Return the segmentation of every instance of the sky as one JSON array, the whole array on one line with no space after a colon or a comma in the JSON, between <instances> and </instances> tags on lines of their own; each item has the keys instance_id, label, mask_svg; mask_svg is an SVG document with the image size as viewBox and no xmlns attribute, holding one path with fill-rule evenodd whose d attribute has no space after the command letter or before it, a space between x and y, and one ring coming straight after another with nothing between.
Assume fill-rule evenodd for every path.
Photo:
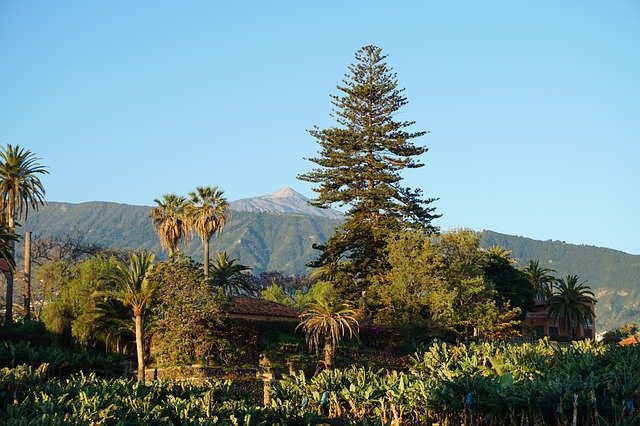
<instances>
[{"instance_id":1,"label":"sky","mask_svg":"<svg viewBox=\"0 0 640 426\"><path fill-rule=\"evenodd\" d=\"M18 145L34 152L51 173L43 178L47 200L71 202L100 201L148 205L165 193L187 194L197 186L217 185L230 200L269 194L288 186L311 198L313 185L295 177L311 170L319 147L307 130L335 126L330 99L361 46L373 44L382 48L409 102L396 117L417 122L412 129L430 132L414 142L430 149L420 159L426 166L403 173L403 186L422 189L442 216L434 223L444 230L462 227L485 229L537 239L600 246L640 255L640 3L636 1L395 1L254 1L62 1L0 0L0 146Z\"/></svg>"}]
</instances>

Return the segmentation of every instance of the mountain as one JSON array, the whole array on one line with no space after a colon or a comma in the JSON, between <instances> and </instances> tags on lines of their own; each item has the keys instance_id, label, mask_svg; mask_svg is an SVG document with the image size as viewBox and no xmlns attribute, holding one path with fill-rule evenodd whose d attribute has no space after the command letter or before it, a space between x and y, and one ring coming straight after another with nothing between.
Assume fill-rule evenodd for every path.
<instances>
[{"instance_id":1,"label":"mountain","mask_svg":"<svg viewBox=\"0 0 640 426\"><path fill-rule=\"evenodd\" d=\"M233 210L241 211L279 213L306 215L322 217L341 220L343 216L340 212L330 209L324 209L309 205L310 200L289 187L285 187L270 195L242 199L230 202L229 207Z\"/></svg>"},{"instance_id":2,"label":"mountain","mask_svg":"<svg viewBox=\"0 0 640 426\"><path fill-rule=\"evenodd\" d=\"M289 188L284 188L274 194L230 202L230 217L226 226L211 242L211 252L226 251L241 263L253 268L255 273L275 269L290 274L304 274L309 272L305 265L319 255L312 245L325 243L342 219L338 212L309 206L306 198ZM574 245L556 241L541 241L484 230L481 243L483 247L498 245L510 250L522 267L532 260L538 260L542 265L555 269L558 277L575 273L589 284L598 298L596 326L600 331L613 328L630 321L640 321L640 256L600 247ZM77 204L50 202L38 211L32 211L23 228L33 231L35 238L46 236L66 236L79 237L86 243L93 243L108 247L126 249L149 249L165 257L149 217L151 207L102 202L90 202ZM180 248L195 259L201 259L201 245L196 237L190 245Z\"/></svg>"}]
</instances>

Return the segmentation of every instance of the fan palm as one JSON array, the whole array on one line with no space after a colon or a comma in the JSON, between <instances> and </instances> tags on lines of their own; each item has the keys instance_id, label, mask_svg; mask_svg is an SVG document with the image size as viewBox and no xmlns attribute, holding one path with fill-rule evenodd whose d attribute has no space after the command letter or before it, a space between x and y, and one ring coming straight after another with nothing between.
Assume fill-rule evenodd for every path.
<instances>
[{"instance_id":1,"label":"fan palm","mask_svg":"<svg viewBox=\"0 0 640 426\"><path fill-rule=\"evenodd\" d=\"M188 193L190 198L186 211L190 227L200 236L203 249L203 262L205 279L209 279L209 245L211 237L217 232L220 232L226 222L228 201L223 197L224 192L213 185L213 187L197 187L195 192Z\"/></svg>"},{"instance_id":2,"label":"fan palm","mask_svg":"<svg viewBox=\"0 0 640 426\"><path fill-rule=\"evenodd\" d=\"M17 220L24 214L26 220L30 207L37 210L38 206L44 204L45 189L38 175L48 174L46 167L39 164L39 159L31 151L23 149L19 145L13 146L9 144L4 148L0 149L0 204L8 232L15 234ZM7 275L6 303L5 316L5 324L10 325L12 320L13 282L13 273L11 270ZM5 258L11 265L15 265L15 239L9 239L9 252Z\"/></svg>"},{"instance_id":3,"label":"fan palm","mask_svg":"<svg viewBox=\"0 0 640 426\"><path fill-rule=\"evenodd\" d=\"M335 351L341 339L348 332L350 337L358 335L359 325L357 318L357 311L353 309L346 303L342 303L326 298L317 298L315 301L308 305L300 315L301 321L297 328L302 328L306 334L306 339L310 349L319 352L321 347L323 347L324 353L324 363L326 369L332 369Z\"/></svg>"},{"instance_id":4,"label":"fan palm","mask_svg":"<svg viewBox=\"0 0 640 426\"><path fill-rule=\"evenodd\" d=\"M212 269L211 280L212 284L223 288L227 294L252 294L254 291L247 279L247 275L242 273L253 269L244 265L236 264L236 259L229 259L227 252L217 252L216 261Z\"/></svg>"},{"instance_id":5,"label":"fan palm","mask_svg":"<svg viewBox=\"0 0 640 426\"><path fill-rule=\"evenodd\" d=\"M144 355L143 346L144 328L143 317L154 296L154 289L147 278L153 267L155 256L152 252L129 253L129 267L119 263L113 272L103 277L103 281L107 287L107 291L102 293L105 297L114 299L131 308L135 322L135 334L138 365L138 381L145 383Z\"/></svg>"},{"instance_id":6,"label":"fan palm","mask_svg":"<svg viewBox=\"0 0 640 426\"><path fill-rule=\"evenodd\" d=\"M544 300L550 298L553 292L553 285L556 281L556 278L551 273L557 272L553 269L540 267L538 261L531 260L529 265L522 270L531 284L536 291L536 298L539 300Z\"/></svg>"},{"instance_id":7,"label":"fan palm","mask_svg":"<svg viewBox=\"0 0 640 426\"><path fill-rule=\"evenodd\" d=\"M561 321L571 334L571 337L575 339L580 326L588 325L595 317L593 307L596 302L595 296L586 282L578 283L579 279L578 275L567 275L566 278L561 278L557 280L557 286L552 296L548 299L547 308L550 315L556 317L556 324Z\"/></svg>"},{"instance_id":8,"label":"fan palm","mask_svg":"<svg viewBox=\"0 0 640 426\"><path fill-rule=\"evenodd\" d=\"M160 241L161 247L169 252L169 257L173 257L176 253L181 239L188 236L188 224L185 217L185 208L187 205L187 198L173 194L164 194L161 199L155 199L156 207L152 208L150 216L158 234Z\"/></svg>"}]
</instances>

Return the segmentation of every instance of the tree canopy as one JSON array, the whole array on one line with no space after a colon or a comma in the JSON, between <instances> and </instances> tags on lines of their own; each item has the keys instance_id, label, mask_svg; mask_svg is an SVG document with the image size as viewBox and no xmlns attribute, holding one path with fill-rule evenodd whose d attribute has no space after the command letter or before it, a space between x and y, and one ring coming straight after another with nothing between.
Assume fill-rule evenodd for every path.
<instances>
[{"instance_id":1,"label":"tree canopy","mask_svg":"<svg viewBox=\"0 0 640 426\"><path fill-rule=\"evenodd\" d=\"M518 322L518 317L523 311L520 305L525 305L533 301L531 288L524 285L519 272L507 261L496 266L496 253L489 253L479 248L480 234L467 229L460 229L446 232L438 236L430 236L415 230L402 231L391 236L388 241L388 259L390 267L383 281L373 286L368 294L375 320L388 323L418 323L428 321L441 328L465 336L472 335L490 337L509 329Z\"/></svg>"}]
</instances>

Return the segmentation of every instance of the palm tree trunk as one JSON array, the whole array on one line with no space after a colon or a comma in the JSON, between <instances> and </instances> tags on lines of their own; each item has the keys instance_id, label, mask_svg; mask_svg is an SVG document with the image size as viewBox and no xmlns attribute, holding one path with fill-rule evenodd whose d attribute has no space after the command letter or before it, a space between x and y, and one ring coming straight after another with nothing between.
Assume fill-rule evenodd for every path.
<instances>
[{"instance_id":1,"label":"palm tree trunk","mask_svg":"<svg viewBox=\"0 0 640 426\"><path fill-rule=\"evenodd\" d=\"M204 273L205 279L208 280L209 276L209 266L210 252L209 239L202 238L202 242L204 259L203 258Z\"/></svg>"},{"instance_id":2,"label":"palm tree trunk","mask_svg":"<svg viewBox=\"0 0 640 426\"><path fill-rule=\"evenodd\" d=\"M137 374L138 382L145 383L145 370L143 354L143 317L141 313L135 316L135 322L136 344L138 365L137 370Z\"/></svg>"},{"instance_id":3,"label":"palm tree trunk","mask_svg":"<svg viewBox=\"0 0 640 426\"><path fill-rule=\"evenodd\" d=\"M333 366L333 347L330 342L326 342L324 346L324 357L325 369L330 370L332 370Z\"/></svg>"}]
</instances>

